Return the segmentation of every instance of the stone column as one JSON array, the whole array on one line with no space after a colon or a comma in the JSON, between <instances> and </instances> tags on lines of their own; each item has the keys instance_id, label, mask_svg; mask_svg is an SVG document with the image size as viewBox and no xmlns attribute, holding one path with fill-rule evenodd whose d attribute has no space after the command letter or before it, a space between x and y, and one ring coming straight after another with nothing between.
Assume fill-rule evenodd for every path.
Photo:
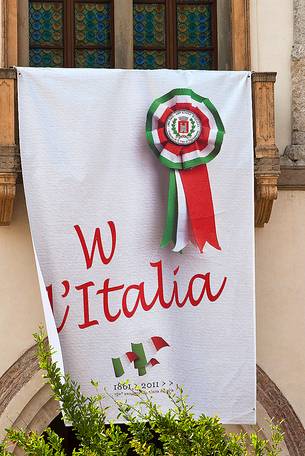
<instances>
[{"instance_id":1,"label":"stone column","mask_svg":"<svg viewBox=\"0 0 305 456\"><path fill-rule=\"evenodd\" d=\"M292 97L292 144L286 147L282 161L283 165L293 167L305 166L305 0L294 0L294 40L291 58Z\"/></svg>"}]
</instances>

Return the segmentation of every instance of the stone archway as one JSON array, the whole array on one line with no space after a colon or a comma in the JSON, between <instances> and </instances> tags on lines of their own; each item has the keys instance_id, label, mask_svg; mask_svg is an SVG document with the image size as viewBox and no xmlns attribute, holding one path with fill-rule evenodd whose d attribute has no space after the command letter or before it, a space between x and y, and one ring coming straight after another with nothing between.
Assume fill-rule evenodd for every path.
<instances>
[{"instance_id":1,"label":"stone archway","mask_svg":"<svg viewBox=\"0 0 305 456\"><path fill-rule=\"evenodd\" d=\"M53 420L59 413L58 404L52 397L50 388L43 383L36 358L36 346L33 346L20 357L5 373L0 379L0 438L4 436L4 429L10 426L21 427L41 433ZM268 437L268 429L265 422L269 418L274 417L276 421L285 420L282 425L285 435L284 455L297 456L305 456L305 431L300 421L289 402L275 384L261 368L257 365L257 413L258 425ZM242 430L248 432L253 430L253 426L231 426L227 429L238 431ZM18 449L14 449L14 455L22 454Z\"/></svg>"}]
</instances>

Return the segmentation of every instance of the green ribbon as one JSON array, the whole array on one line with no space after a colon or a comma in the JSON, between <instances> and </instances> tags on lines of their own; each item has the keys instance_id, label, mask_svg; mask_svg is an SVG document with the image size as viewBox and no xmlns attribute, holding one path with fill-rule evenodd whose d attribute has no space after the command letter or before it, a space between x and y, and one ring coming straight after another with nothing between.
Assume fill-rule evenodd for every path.
<instances>
[{"instance_id":1,"label":"green ribbon","mask_svg":"<svg viewBox=\"0 0 305 456\"><path fill-rule=\"evenodd\" d=\"M160 247L162 248L166 247L172 240L175 245L176 239L177 214L178 209L177 192L175 173L175 170L169 169L169 179L168 200L166 222Z\"/></svg>"}]
</instances>

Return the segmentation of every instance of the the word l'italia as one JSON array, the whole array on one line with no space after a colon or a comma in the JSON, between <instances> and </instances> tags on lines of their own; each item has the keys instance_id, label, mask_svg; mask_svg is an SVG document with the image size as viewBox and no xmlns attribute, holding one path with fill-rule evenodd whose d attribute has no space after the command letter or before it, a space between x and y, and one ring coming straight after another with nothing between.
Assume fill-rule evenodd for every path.
<instances>
[{"instance_id":1,"label":"the word l'italia","mask_svg":"<svg viewBox=\"0 0 305 456\"><path fill-rule=\"evenodd\" d=\"M120 318L131 318L141 309L148 312L158 307L169 309L174 306L181 309L185 306L189 305L196 307L207 301L214 302L218 300L222 294L227 282L227 277L223 278L221 284L212 284L211 272L199 272L191 277L183 291L179 285L179 263L172 272L172 279L170 285L164 290L164 266L160 259L159 261L148 263L152 273L151 283L155 284L153 293L148 296L144 281L130 284L120 283L113 283L110 277L102 278L100 283L88 281L78 284L71 284L69 280L62 280L60 296L63 300L62 309L62 314L58 328L58 333L63 330L68 319L72 306L81 306L82 321L78 321L78 326L81 330L107 322L113 324ZM113 260L117 245L117 231L114 221L107 221L111 242L107 249L99 227L95 229L90 250L80 225L73 226L84 257L84 264L87 270L92 268L99 252L99 263L106 267ZM47 289L52 309L54 300L54 289L58 290L58 285L50 284ZM96 315L96 309L100 309L100 319L93 318L92 314ZM55 313L58 315L59 310ZM169 279L167 272L167 280Z\"/></svg>"}]
</instances>

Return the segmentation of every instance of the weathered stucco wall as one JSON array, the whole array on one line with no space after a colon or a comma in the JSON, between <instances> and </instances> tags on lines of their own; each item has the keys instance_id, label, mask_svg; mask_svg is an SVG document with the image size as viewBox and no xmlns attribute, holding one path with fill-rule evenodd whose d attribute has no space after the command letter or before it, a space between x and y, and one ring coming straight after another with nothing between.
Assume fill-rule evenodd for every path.
<instances>
[{"instance_id":1,"label":"weathered stucco wall","mask_svg":"<svg viewBox=\"0 0 305 456\"><path fill-rule=\"evenodd\" d=\"M290 402L301 420L305 425L305 307L304 303L305 285L305 191L281 191L273 209L271 220L264 228L256 230L256 284L257 306L257 361L277 385ZM282 155L286 146L291 143L291 84L290 67L293 38L293 0L251 0L251 35L252 69L256 71L278 71L275 89L276 113L276 132L277 144Z\"/></svg>"},{"instance_id":2,"label":"weathered stucco wall","mask_svg":"<svg viewBox=\"0 0 305 456\"><path fill-rule=\"evenodd\" d=\"M291 78L290 71L291 53L293 41L293 0L250 0L251 52L252 71L277 71L276 94L276 117L277 145L282 155L286 146L291 143Z\"/></svg>"},{"instance_id":3,"label":"weathered stucco wall","mask_svg":"<svg viewBox=\"0 0 305 456\"><path fill-rule=\"evenodd\" d=\"M13 220L11 225L6 227L0 227L0 304L1 308L0 315L0 344L1 348L0 365L0 376L34 343L32 335L43 321L42 307L39 293L27 216L22 186L18 184Z\"/></svg>"},{"instance_id":4,"label":"weathered stucco wall","mask_svg":"<svg viewBox=\"0 0 305 456\"><path fill-rule=\"evenodd\" d=\"M304 304L305 288L305 192L299 191L280 192L278 200L274 206L271 222L265 228L256 230L256 276L257 316L257 359L258 363L272 379L283 393L291 404L305 426L305 351L305 308Z\"/></svg>"}]
</instances>

